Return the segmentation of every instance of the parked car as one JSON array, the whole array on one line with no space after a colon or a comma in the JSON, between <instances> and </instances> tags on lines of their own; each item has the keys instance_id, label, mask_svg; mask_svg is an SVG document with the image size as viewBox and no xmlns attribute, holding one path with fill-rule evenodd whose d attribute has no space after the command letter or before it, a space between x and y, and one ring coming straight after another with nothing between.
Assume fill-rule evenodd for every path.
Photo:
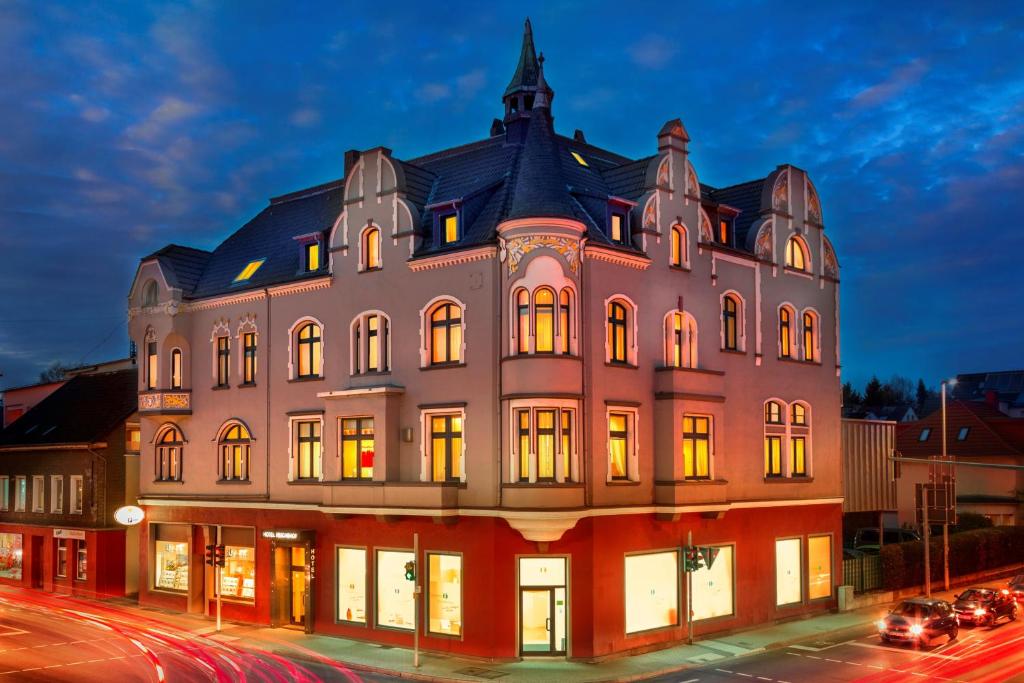
<instances>
[{"instance_id":1,"label":"parked car","mask_svg":"<svg viewBox=\"0 0 1024 683\"><path fill-rule=\"evenodd\" d=\"M843 560L854 559L858 559L862 558L866 555L863 551L847 547L843 547Z\"/></svg>"},{"instance_id":2,"label":"parked car","mask_svg":"<svg viewBox=\"0 0 1024 683\"><path fill-rule=\"evenodd\" d=\"M867 553L877 554L880 550L879 531L878 527L869 527L856 530L854 541L854 548ZM896 528L885 528L883 532L882 539L886 545L921 540L920 536L915 530Z\"/></svg>"},{"instance_id":3,"label":"parked car","mask_svg":"<svg viewBox=\"0 0 1024 683\"><path fill-rule=\"evenodd\" d=\"M876 623L882 642L908 642L928 646L944 635L950 640L956 639L958 634L958 624L956 616L950 603L937 599L915 598L902 601L881 620Z\"/></svg>"},{"instance_id":4,"label":"parked car","mask_svg":"<svg viewBox=\"0 0 1024 683\"><path fill-rule=\"evenodd\" d=\"M1000 589L985 587L974 587L966 590L957 596L953 606L960 624L986 625L994 625L998 619L1005 617L1012 621L1017 619L1018 605L1007 589Z\"/></svg>"},{"instance_id":5,"label":"parked car","mask_svg":"<svg viewBox=\"0 0 1024 683\"><path fill-rule=\"evenodd\" d=\"M1008 589L1011 595L1015 598L1018 603L1024 602L1024 574L1018 574L1008 582Z\"/></svg>"}]
</instances>

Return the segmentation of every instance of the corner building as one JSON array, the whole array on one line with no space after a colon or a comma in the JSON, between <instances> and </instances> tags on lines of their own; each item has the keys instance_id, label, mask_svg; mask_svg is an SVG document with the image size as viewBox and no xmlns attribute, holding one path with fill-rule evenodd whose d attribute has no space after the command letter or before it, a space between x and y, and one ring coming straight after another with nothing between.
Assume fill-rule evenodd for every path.
<instances>
[{"instance_id":1,"label":"corner building","mask_svg":"<svg viewBox=\"0 0 1024 683\"><path fill-rule=\"evenodd\" d=\"M413 643L414 593L404 565L417 561L422 647L497 659L534 655L594 659L672 644L687 637L681 547L690 531L696 544L720 548L715 564L694 575L692 598L697 636L831 609L841 567L840 407L837 261L824 232L818 197L805 171L785 164L759 180L717 189L701 183L688 155L689 133L676 119L652 136L653 155L634 160L554 131L553 99L527 23L520 59L488 138L407 161L382 147L344 155L344 178L277 198L212 252L171 245L141 260L129 297L131 334L140 348L141 502L147 512L141 539L142 604L202 613L212 609L215 576L203 563L204 547L219 535L228 552L221 587L226 617L409 647Z\"/></svg>"}]
</instances>

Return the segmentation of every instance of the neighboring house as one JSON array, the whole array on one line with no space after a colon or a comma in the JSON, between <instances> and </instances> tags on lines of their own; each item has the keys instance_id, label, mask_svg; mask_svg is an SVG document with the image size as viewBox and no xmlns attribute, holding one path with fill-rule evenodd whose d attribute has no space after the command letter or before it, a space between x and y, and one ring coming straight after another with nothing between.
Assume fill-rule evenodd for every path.
<instances>
[{"instance_id":1,"label":"neighboring house","mask_svg":"<svg viewBox=\"0 0 1024 683\"><path fill-rule=\"evenodd\" d=\"M86 596L108 595L122 596L136 592L137 556L126 556L126 543L135 550L124 528L113 521L114 510L137 499L138 423L133 421L137 402L137 371L131 369L73 376L0 433L0 582Z\"/></svg>"},{"instance_id":2,"label":"neighboring house","mask_svg":"<svg viewBox=\"0 0 1024 683\"><path fill-rule=\"evenodd\" d=\"M983 401L991 405L1010 417L1024 418L1024 370L959 374L957 378L957 382L952 388L952 397L970 401Z\"/></svg>"},{"instance_id":3,"label":"neighboring house","mask_svg":"<svg viewBox=\"0 0 1024 683\"><path fill-rule=\"evenodd\" d=\"M872 407L859 405L844 406L843 418L850 419L892 422L911 422L920 419L912 404L883 406Z\"/></svg>"},{"instance_id":4,"label":"neighboring house","mask_svg":"<svg viewBox=\"0 0 1024 683\"><path fill-rule=\"evenodd\" d=\"M896 423L889 421L876 421L864 419L842 419L842 430L844 539L845 545L851 546L857 529L868 527L892 528L898 526L895 472L894 463L890 460L895 448Z\"/></svg>"},{"instance_id":5,"label":"neighboring house","mask_svg":"<svg viewBox=\"0 0 1024 683\"><path fill-rule=\"evenodd\" d=\"M8 388L0 391L0 403L3 407L2 422L0 428L8 426L31 409L36 404L65 384L68 379L77 375L112 371L133 368L135 364L134 358L126 358L101 363L66 369L62 380Z\"/></svg>"},{"instance_id":6,"label":"neighboring house","mask_svg":"<svg viewBox=\"0 0 1024 683\"><path fill-rule=\"evenodd\" d=\"M715 565L694 577L695 633L706 634L831 610L841 569L840 401L836 258L824 231L818 195L804 170L781 165L764 178L720 189L699 184L682 122L670 121L650 139L653 155L631 159L553 130L552 99L527 25L517 70L502 99L506 111L486 139L404 161L384 147L345 154L345 178L280 197L211 252L172 245L142 259L129 294L130 334L140 347L139 403L142 431L142 605L202 613L211 610L214 574L203 567L204 547L219 537L228 550L221 586L226 617L410 647L415 593L403 567L414 560L423 584L422 647L490 658L542 655L590 659L677 642L687 637L680 549L691 531L695 543L720 548Z\"/></svg>"},{"instance_id":7,"label":"neighboring house","mask_svg":"<svg viewBox=\"0 0 1024 683\"><path fill-rule=\"evenodd\" d=\"M950 400L947 406L947 453L959 461L989 464L1024 465L1024 420L1007 416L985 402ZM1022 522L1021 509L1024 478L1020 470L966 466L959 466L955 468L957 511L982 514L997 524L1018 524ZM902 457L913 458L939 457L942 453L942 411L935 411L918 422L899 425L897 433L897 449ZM904 462L899 464L898 491L899 519L901 523L916 524L915 499L915 485L928 480L928 465Z\"/></svg>"}]
</instances>

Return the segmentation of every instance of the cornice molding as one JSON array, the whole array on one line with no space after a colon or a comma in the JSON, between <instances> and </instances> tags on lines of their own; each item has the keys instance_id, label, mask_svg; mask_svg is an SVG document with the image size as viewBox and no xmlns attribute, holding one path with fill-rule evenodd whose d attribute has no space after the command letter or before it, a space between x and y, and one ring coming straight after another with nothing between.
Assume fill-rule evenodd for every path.
<instances>
[{"instance_id":1,"label":"cornice molding","mask_svg":"<svg viewBox=\"0 0 1024 683\"><path fill-rule=\"evenodd\" d=\"M276 297L309 292L329 288L333 281L331 274L323 277L267 288L271 297Z\"/></svg>"},{"instance_id":2,"label":"cornice molding","mask_svg":"<svg viewBox=\"0 0 1024 683\"><path fill-rule=\"evenodd\" d=\"M583 223L572 219L560 218L548 218L539 217L535 218L525 218L508 220L499 224L496 229L499 235L507 231L522 228L526 228L541 232L546 228L555 227L569 229L581 235L585 232L585 227Z\"/></svg>"},{"instance_id":3,"label":"cornice molding","mask_svg":"<svg viewBox=\"0 0 1024 683\"><path fill-rule=\"evenodd\" d=\"M415 259L407 262L411 271L416 272L431 270L472 262L485 260L493 258L497 255L497 246L485 246L472 249Z\"/></svg>"},{"instance_id":4,"label":"cornice molding","mask_svg":"<svg viewBox=\"0 0 1024 683\"><path fill-rule=\"evenodd\" d=\"M586 257L598 261L602 261L624 266L640 270L645 270L650 267L651 262L649 258L643 256L630 254L598 246L588 245L584 247L583 253Z\"/></svg>"}]
</instances>

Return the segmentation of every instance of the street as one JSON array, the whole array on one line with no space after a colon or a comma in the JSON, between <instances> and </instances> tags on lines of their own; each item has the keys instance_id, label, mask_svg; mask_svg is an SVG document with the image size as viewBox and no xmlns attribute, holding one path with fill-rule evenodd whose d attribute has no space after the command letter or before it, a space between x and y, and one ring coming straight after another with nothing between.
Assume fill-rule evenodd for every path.
<instances>
[{"instance_id":1,"label":"street","mask_svg":"<svg viewBox=\"0 0 1024 683\"><path fill-rule=\"evenodd\" d=\"M840 642L807 642L753 656L715 663L648 680L660 683L702 683L751 680L769 683L794 683L828 681L854 681L895 683L905 681L962 681L983 682L1024 681L1024 619L1013 622L1002 621L994 627L961 628L957 640L922 649L906 645L882 644L876 632L868 626L857 637Z\"/></svg>"}]
</instances>

